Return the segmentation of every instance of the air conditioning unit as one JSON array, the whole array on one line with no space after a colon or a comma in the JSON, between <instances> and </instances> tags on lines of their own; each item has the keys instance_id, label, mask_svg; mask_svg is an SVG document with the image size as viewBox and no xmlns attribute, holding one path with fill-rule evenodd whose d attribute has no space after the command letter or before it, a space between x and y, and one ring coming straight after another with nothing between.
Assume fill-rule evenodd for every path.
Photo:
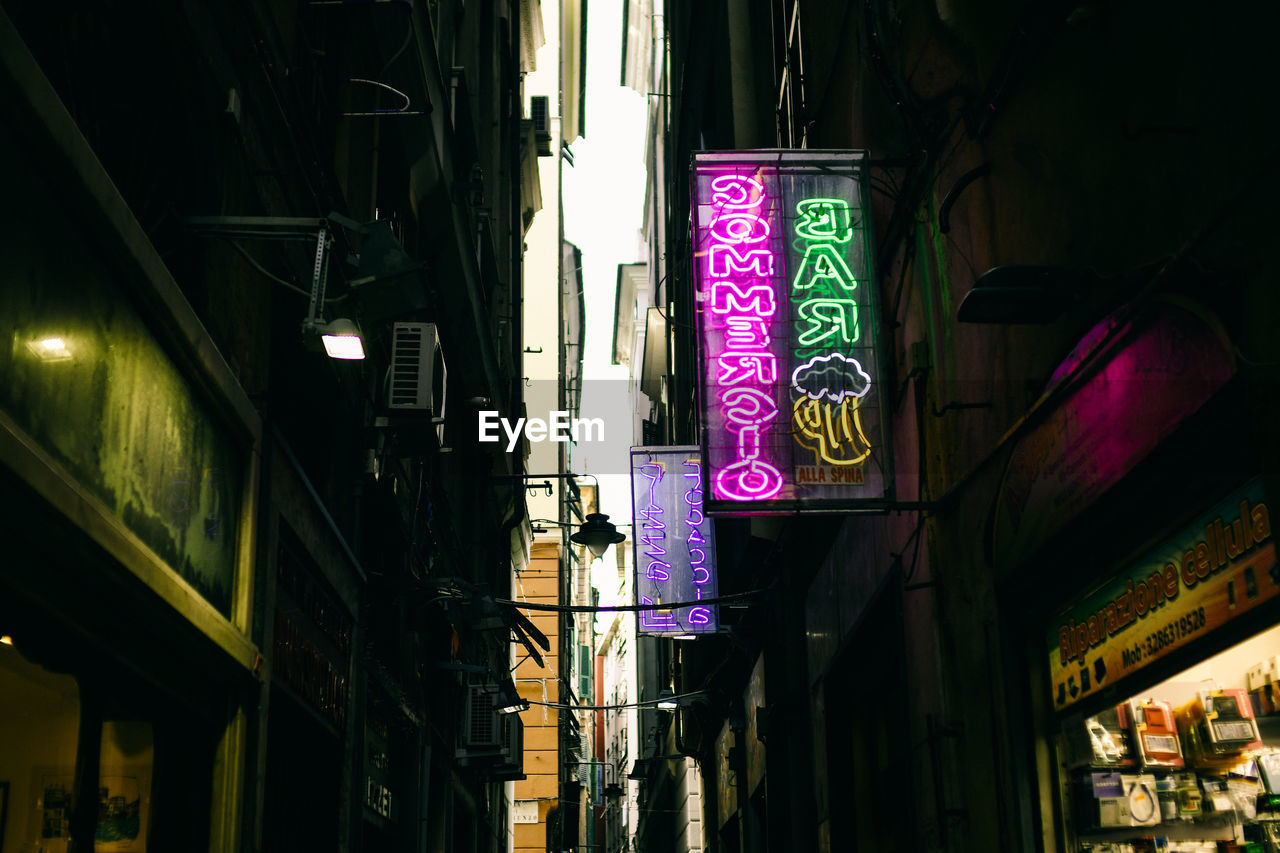
<instances>
[{"instance_id":1,"label":"air conditioning unit","mask_svg":"<svg viewBox=\"0 0 1280 853\"><path fill-rule=\"evenodd\" d=\"M549 100L548 96L532 96L530 104L530 116L534 129L538 156L552 156Z\"/></svg>"},{"instance_id":2,"label":"air conditioning unit","mask_svg":"<svg viewBox=\"0 0 1280 853\"><path fill-rule=\"evenodd\" d=\"M387 401L387 408L394 412L418 412L429 414L435 423L443 423L446 402L447 372L437 327L434 323L399 322L393 324L390 371Z\"/></svg>"},{"instance_id":3,"label":"air conditioning unit","mask_svg":"<svg viewBox=\"0 0 1280 853\"><path fill-rule=\"evenodd\" d=\"M478 751L498 753L503 745L504 726L501 717L511 715L499 715L497 710L498 694L496 686L489 684L473 684L468 684L462 731L462 747L470 754Z\"/></svg>"},{"instance_id":4,"label":"air conditioning unit","mask_svg":"<svg viewBox=\"0 0 1280 853\"><path fill-rule=\"evenodd\" d=\"M526 779L523 769L523 723L518 714L502 715L500 723L502 727L502 745L494 763L484 768L482 772L483 777L492 781L502 781Z\"/></svg>"}]
</instances>

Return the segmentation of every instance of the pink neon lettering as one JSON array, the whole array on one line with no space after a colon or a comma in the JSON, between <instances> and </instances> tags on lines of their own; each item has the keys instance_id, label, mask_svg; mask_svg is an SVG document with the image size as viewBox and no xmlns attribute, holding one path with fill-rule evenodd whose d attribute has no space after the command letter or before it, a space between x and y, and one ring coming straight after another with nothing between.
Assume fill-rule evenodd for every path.
<instances>
[{"instance_id":1,"label":"pink neon lettering","mask_svg":"<svg viewBox=\"0 0 1280 853\"><path fill-rule=\"evenodd\" d=\"M716 384L731 385L752 379L767 384L777 380L776 357L771 353L726 353L719 357L721 371Z\"/></svg>"},{"instance_id":2,"label":"pink neon lettering","mask_svg":"<svg viewBox=\"0 0 1280 853\"><path fill-rule=\"evenodd\" d=\"M689 622L696 624L708 624L710 621L710 608L699 606L690 609L689 614Z\"/></svg>"},{"instance_id":3,"label":"pink neon lettering","mask_svg":"<svg viewBox=\"0 0 1280 853\"><path fill-rule=\"evenodd\" d=\"M710 274L714 277L722 278L738 273L768 278L773 276L774 272L773 266L774 260L773 254L767 249L750 249L743 252L735 245L719 243L711 245L708 252Z\"/></svg>"},{"instance_id":4,"label":"pink neon lettering","mask_svg":"<svg viewBox=\"0 0 1280 853\"><path fill-rule=\"evenodd\" d=\"M748 286L745 290L735 281L715 282L712 288L712 310L717 313L748 312L764 317L770 317L777 311L777 305L774 292L770 286L762 284Z\"/></svg>"},{"instance_id":5,"label":"pink neon lettering","mask_svg":"<svg viewBox=\"0 0 1280 853\"><path fill-rule=\"evenodd\" d=\"M726 319L725 343L728 350L750 350L754 349L767 350L772 339L768 332L765 320L760 317L730 317Z\"/></svg>"},{"instance_id":6,"label":"pink neon lettering","mask_svg":"<svg viewBox=\"0 0 1280 853\"><path fill-rule=\"evenodd\" d=\"M762 184L751 178L734 175L721 175L711 180L712 196L712 204L718 207L736 208L741 207L757 207L763 202L764 188Z\"/></svg>"},{"instance_id":7,"label":"pink neon lettering","mask_svg":"<svg viewBox=\"0 0 1280 853\"><path fill-rule=\"evenodd\" d=\"M711 226L711 237L725 244L748 243L758 243L767 239L770 234L769 222L756 214L743 211L732 211L718 218Z\"/></svg>"},{"instance_id":8,"label":"pink neon lettering","mask_svg":"<svg viewBox=\"0 0 1280 853\"><path fill-rule=\"evenodd\" d=\"M711 315L719 318L723 332L723 352L709 355L719 367L714 384L722 389L716 396L725 429L738 435L731 462L714 473L717 495L733 500L759 500L774 496L782 487L782 476L778 469L761 457L763 436L778 423L779 411L773 388L777 381L777 357L770 349L773 340L766 321L777 313L774 252L764 244L771 236L772 224L765 212L766 191L763 183L747 176L721 175L711 179L712 201L718 210L703 233L707 239L707 274L711 280L709 298ZM690 534L688 541L696 589L710 580L710 573L701 564L707 556Z\"/></svg>"},{"instance_id":9,"label":"pink neon lettering","mask_svg":"<svg viewBox=\"0 0 1280 853\"><path fill-rule=\"evenodd\" d=\"M754 458L743 458L723 468L716 476L717 489L732 500L744 501L768 499L779 492L783 484L782 475L773 465Z\"/></svg>"},{"instance_id":10,"label":"pink neon lettering","mask_svg":"<svg viewBox=\"0 0 1280 853\"><path fill-rule=\"evenodd\" d=\"M777 418L778 408L772 396L759 388L749 387L730 388L721 394L719 400L724 409L724 415L731 423L726 427L731 430L738 430L747 427L757 428Z\"/></svg>"}]
</instances>

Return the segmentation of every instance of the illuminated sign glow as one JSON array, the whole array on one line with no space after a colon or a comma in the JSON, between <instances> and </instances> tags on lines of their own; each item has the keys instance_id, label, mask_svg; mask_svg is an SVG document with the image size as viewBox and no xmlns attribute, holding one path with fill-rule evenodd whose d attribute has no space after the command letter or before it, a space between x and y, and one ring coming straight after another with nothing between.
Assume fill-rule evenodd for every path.
<instances>
[{"instance_id":1,"label":"illuminated sign glow","mask_svg":"<svg viewBox=\"0 0 1280 853\"><path fill-rule=\"evenodd\" d=\"M892 499L889 462L879 389L869 225L864 207L863 152L756 152L699 153L695 158L694 195L695 275L701 348L703 436L709 490L707 511L729 513L784 511L823 504L858 504Z\"/></svg>"},{"instance_id":2,"label":"illuminated sign glow","mask_svg":"<svg viewBox=\"0 0 1280 853\"><path fill-rule=\"evenodd\" d=\"M695 602L716 597L714 537L711 522L703 510L703 469L699 447L632 448L633 529L636 599L639 604ZM639 634L682 637L719 630L716 605L692 605L679 608L639 611Z\"/></svg>"},{"instance_id":3,"label":"illuminated sign glow","mask_svg":"<svg viewBox=\"0 0 1280 853\"><path fill-rule=\"evenodd\" d=\"M735 437L732 460L720 466L714 475L717 493L738 501L767 499L779 493L784 479L761 435L775 428L780 411L769 389L776 383L778 354L768 330L772 319L780 313L775 284L775 254L767 243L772 231L768 220L762 215L768 195L762 183L749 176L721 175L710 180L715 215L708 227L707 270L710 280L710 310L725 330L723 347L717 355L717 402L726 427Z\"/></svg>"},{"instance_id":4,"label":"illuminated sign glow","mask_svg":"<svg viewBox=\"0 0 1280 853\"><path fill-rule=\"evenodd\" d=\"M1260 478L1243 485L1167 539L1128 564L1104 586L1070 605L1048 626L1046 647L1049 652L1049 679L1058 711L1106 688L1168 655L1179 651L1253 609L1270 603L1280 595L1280 573L1265 489Z\"/></svg>"}]
</instances>

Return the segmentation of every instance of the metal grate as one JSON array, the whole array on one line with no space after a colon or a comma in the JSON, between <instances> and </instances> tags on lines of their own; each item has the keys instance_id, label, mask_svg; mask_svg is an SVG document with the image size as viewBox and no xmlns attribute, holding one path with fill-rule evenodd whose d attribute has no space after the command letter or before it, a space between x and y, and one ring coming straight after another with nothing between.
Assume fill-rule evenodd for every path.
<instances>
[{"instance_id":1,"label":"metal grate","mask_svg":"<svg viewBox=\"0 0 1280 853\"><path fill-rule=\"evenodd\" d=\"M473 684L468 690L468 704L464 738L467 747L496 746L500 746L499 716L496 710L497 692Z\"/></svg>"}]
</instances>

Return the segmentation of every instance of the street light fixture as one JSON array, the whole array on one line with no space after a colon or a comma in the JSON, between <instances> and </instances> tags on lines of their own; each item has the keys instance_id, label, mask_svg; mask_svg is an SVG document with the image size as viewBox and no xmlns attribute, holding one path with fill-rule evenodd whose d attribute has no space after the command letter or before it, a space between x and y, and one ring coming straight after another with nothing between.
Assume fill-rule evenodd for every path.
<instances>
[{"instance_id":1,"label":"street light fixture","mask_svg":"<svg viewBox=\"0 0 1280 853\"><path fill-rule=\"evenodd\" d=\"M595 559L603 556L608 547L625 541L625 535L619 532L613 523L608 521L609 515L601 513L588 513L583 524L579 525L579 530L569 537L572 542L586 547ZM498 482L519 482L526 483L530 480L544 479L548 481L552 479L557 479L574 481L583 476L595 478L589 474L565 473L561 474L530 474L496 477L492 479ZM563 523L539 518L537 522L562 526L571 526ZM550 494L550 483L538 484L545 486ZM525 486L531 488L536 486Z\"/></svg>"},{"instance_id":2,"label":"street light fixture","mask_svg":"<svg viewBox=\"0 0 1280 853\"><path fill-rule=\"evenodd\" d=\"M572 542L587 547L594 559L602 557L609 545L621 543L625 538L608 519L608 515L597 513L588 513L586 522L579 526L580 530L569 537ZM542 525L549 525L563 528L574 527L569 523L559 522L548 519L532 519L534 533L546 532Z\"/></svg>"},{"instance_id":3,"label":"street light fixture","mask_svg":"<svg viewBox=\"0 0 1280 853\"><path fill-rule=\"evenodd\" d=\"M308 312L302 323L303 336L320 335L326 352L333 359L360 360L365 358L362 335L355 321L345 317L326 322L323 317L331 251L338 225L364 233L370 229L335 213L327 217L275 217L229 216L190 217L185 220L187 225L197 232L231 240L232 244L249 263L272 279L295 290L301 289L269 273L240 246L235 239L276 240L314 244L310 288L301 292L309 297Z\"/></svg>"},{"instance_id":4,"label":"street light fixture","mask_svg":"<svg viewBox=\"0 0 1280 853\"><path fill-rule=\"evenodd\" d=\"M676 753L643 757L637 757L634 761L631 771L627 774L627 778L636 781L647 781L650 768L662 761L670 761L690 759L695 759L693 755Z\"/></svg>"},{"instance_id":5,"label":"street light fixture","mask_svg":"<svg viewBox=\"0 0 1280 853\"><path fill-rule=\"evenodd\" d=\"M504 715L521 712L529 709L531 703L519 696L513 680L508 678L500 684L498 692L497 712Z\"/></svg>"},{"instance_id":6,"label":"street light fixture","mask_svg":"<svg viewBox=\"0 0 1280 853\"><path fill-rule=\"evenodd\" d=\"M570 536L570 540L577 544L584 545L596 559L602 557L609 546L621 543L625 540L625 535L617 531L616 527L608 520L608 515L600 513L588 513L586 519L577 532Z\"/></svg>"}]
</instances>

